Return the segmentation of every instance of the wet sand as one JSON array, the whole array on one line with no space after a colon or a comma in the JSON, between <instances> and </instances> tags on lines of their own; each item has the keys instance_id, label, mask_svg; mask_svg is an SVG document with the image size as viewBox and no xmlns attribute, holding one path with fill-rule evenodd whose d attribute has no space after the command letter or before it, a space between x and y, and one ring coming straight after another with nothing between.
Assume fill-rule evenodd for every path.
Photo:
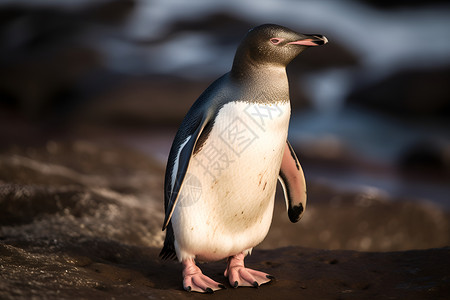
<instances>
[{"instance_id":1,"label":"wet sand","mask_svg":"<svg viewBox=\"0 0 450 300\"><path fill-rule=\"evenodd\" d=\"M215 292L215 299L300 299L447 299L450 292L450 279L448 275L450 248L396 252L376 253L337 250L333 251L296 247L289 247L270 250L259 250L249 257L246 265L268 272L276 277L275 281L257 288L243 288L233 289L226 281L222 274L226 262L215 262L202 265L203 271L217 281L226 283L227 289ZM145 247L132 247L106 241L87 241L59 251L39 251L35 246L11 245L4 242L0 245L2 276L0 296L4 299L24 298L95 299L128 299L132 298L169 299L181 299L204 298L205 295L183 292L181 285L181 265L175 262L163 262L157 258L158 249Z\"/></svg>"}]
</instances>

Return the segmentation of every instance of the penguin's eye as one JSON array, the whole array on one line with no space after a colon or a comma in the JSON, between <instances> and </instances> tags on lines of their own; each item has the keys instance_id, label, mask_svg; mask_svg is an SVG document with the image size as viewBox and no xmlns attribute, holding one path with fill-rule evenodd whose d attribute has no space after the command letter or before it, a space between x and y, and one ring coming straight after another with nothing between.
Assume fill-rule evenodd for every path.
<instances>
[{"instance_id":1,"label":"penguin's eye","mask_svg":"<svg viewBox=\"0 0 450 300\"><path fill-rule=\"evenodd\" d=\"M282 41L282 39L278 38L272 38L269 40L273 43L271 44L277 45L281 43Z\"/></svg>"}]
</instances>

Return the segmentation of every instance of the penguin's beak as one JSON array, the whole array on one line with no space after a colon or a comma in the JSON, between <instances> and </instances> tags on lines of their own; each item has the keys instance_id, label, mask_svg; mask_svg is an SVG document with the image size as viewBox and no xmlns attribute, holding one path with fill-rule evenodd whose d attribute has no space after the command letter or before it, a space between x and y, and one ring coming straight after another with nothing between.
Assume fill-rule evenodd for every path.
<instances>
[{"instance_id":1,"label":"penguin's beak","mask_svg":"<svg viewBox=\"0 0 450 300\"><path fill-rule=\"evenodd\" d=\"M325 36L317 34L310 34L308 35L304 34L301 39L296 41L290 42L287 44L292 44L306 46L319 46L328 43L328 40Z\"/></svg>"}]
</instances>

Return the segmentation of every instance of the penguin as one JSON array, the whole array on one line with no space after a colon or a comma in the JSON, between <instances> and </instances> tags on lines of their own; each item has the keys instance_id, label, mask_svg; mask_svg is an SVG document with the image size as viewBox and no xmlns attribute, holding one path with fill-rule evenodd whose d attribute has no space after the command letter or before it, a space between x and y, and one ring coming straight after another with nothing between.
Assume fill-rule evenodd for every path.
<instances>
[{"instance_id":1,"label":"penguin","mask_svg":"<svg viewBox=\"0 0 450 300\"><path fill-rule=\"evenodd\" d=\"M281 181L290 222L297 222L305 211L306 199L306 184L302 168L296 155L287 138L291 110L286 65L307 48L327 44L327 38L318 34L299 34L285 27L273 24L265 24L251 29L237 48L231 70L211 84L194 103L183 120L172 144L167 163L164 188L164 199L165 217L162 230L167 232L160 256L164 259L177 259L182 263L183 287L186 291L209 293L225 288L223 284L217 282L203 274L196 261L206 262L227 259L227 265L224 274L232 287L248 286L257 287L274 279L270 274L244 267L244 259L267 235L272 219L277 181Z\"/></svg>"}]
</instances>

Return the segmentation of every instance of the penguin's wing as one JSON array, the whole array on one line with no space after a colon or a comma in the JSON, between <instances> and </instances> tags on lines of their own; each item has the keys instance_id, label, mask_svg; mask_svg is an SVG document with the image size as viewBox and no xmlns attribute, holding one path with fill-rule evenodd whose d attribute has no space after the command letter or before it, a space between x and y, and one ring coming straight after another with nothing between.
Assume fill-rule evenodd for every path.
<instances>
[{"instance_id":1,"label":"penguin's wing","mask_svg":"<svg viewBox=\"0 0 450 300\"><path fill-rule=\"evenodd\" d=\"M211 114L205 113L201 115L201 120L196 127L193 128L193 133L187 136L181 144L178 150L178 155L174 159L178 162L173 165L172 176L175 176L173 183L165 186L165 193L166 197L165 202L165 217L162 229L163 231L168 225L178 200L179 196L189 164L197 142L203 130L208 123L210 119Z\"/></svg>"},{"instance_id":2,"label":"penguin's wing","mask_svg":"<svg viewBox=\"0 0 450 300\"><path fill-rule=\"evenodd\" d=\"M287 140L286 143L280 170L279 179L283 188L289 218L291 222L296 223L300 218L306 207L306 184L302 168L292 147Z\"/></svg>"}]
</instances>

